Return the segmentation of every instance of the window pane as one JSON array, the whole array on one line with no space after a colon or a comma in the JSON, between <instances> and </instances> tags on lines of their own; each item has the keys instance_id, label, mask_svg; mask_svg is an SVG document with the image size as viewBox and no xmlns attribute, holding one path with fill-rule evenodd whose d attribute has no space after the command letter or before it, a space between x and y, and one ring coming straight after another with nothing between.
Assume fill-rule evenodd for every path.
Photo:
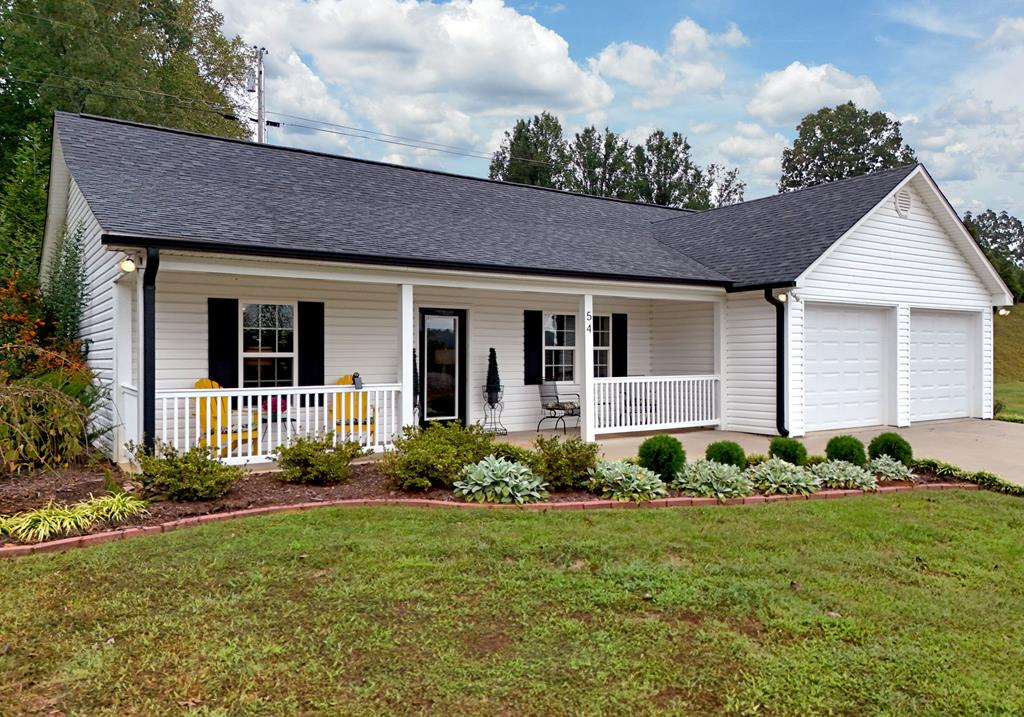
<instances>
[{"instance_id":1,"label":"window pane","mask_svg":"<svg viewBox=\"0 0 1024 717\"><path fill-rule=\"evenodd\" d=\"M293 369L293 358L278 358L274 360L276 372L274 386L290 386L292 383Z\"/></svg>"},{"instance_id":2,"label":"window pane","mask_svg":"<svg viewBox=\"0 0 1024 717\"><path fill-rule=\"evenodd\" d=\"M262 329L260 332L260 347L256 350L263 352L269 352L273 351L276 343L276 332L272 329Z\"/></svg>"},{"instance_id":3,"label":"window pane","mask_svg":"<svg viewBox=\"0 0 1024 717\"><path fill-rule=\"evenodd\" d=\"M289 353L293 351L293 331L288 329L277 331L277 345L276 352Z\"/></svg>"},{"instance_id":4,"label":"window pane","mask_svg":"<svg viewBox=\"0 0 1024 717\"><path fill-rule=\"evenodd\" d=\"M243 327L256 327L258 324L258 317L259 305L251 304L246 304L243 308Z\"/></svg>"},{"instance_id":5,"label":"window pane","mask_svg":"<svg viewBox=\"0 0 1024 717\"><path fill-rule=\"evenodd\" d=\"M278 308L277 327L289 329L293 328L293 309L291 305L279 305Z\"/></svg>"},{"instance_id":6,"label":"window pane","mask_svg":"<svg viewBox=\"0 0 1024 717\"><path fill-rule=\"evenodd\" d=\"M243 330L243 352L253 352L259 350L259 330L247 328Z\"/></svg>"}]
</instances>

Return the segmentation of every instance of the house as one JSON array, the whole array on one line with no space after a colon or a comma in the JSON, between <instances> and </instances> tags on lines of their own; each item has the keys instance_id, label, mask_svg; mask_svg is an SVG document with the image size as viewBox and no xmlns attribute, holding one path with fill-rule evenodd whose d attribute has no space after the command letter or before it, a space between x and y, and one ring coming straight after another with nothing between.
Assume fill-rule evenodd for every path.
<instances>
[{"instance_id":1,"label":"house","mask_svg":"<svg viewBox=\"0 0 1024 717\"><path fill-rule=\"evenodd\" d=\"M290 435L322 431L384 449L403 426L426 420L482 421L488 349L495 347L504 387L502 421L509 430L533 430L544 414L537 385L554 382L562 397L579 394L582 436L706 426L756 433L802 435L808 431L964 417L991 418L993 409L993 309L1011 303L1009 293L923 165L908 166L705 212L685 211L207 136L93 116L56 114L43 265L56 248L64 227L83 228L89 294L81 328L90 364L109 391L95 416L103 449L122 460L124 442L144 437L183 446L214 442L229 462L261 460Z\"/></svg>"}]
</instances>

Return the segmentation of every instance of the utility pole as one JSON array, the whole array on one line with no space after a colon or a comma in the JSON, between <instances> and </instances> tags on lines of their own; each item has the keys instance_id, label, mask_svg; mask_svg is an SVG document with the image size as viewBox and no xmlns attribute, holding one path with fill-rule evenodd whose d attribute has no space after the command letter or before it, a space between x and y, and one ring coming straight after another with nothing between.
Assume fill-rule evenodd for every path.
<instances>
[{"instance_id":1,"label":"utility pole","mask_svg":"<svg viewBox=\"0 0 1024 717\"><path fill-rule=\"evenodd\" d=\"M268 51L265 47L253 46L256 62L255 76L250 72L247 91L257 93L257 142L266 143L266 120L264 58Z\"/></svg>"}]
</instances>

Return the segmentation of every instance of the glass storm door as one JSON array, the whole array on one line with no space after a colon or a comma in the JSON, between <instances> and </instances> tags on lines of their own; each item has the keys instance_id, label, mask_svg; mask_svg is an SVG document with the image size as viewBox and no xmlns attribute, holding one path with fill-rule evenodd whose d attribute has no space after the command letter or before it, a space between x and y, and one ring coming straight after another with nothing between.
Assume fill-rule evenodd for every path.
<instances>
[{"instance_id":1,"label":"glass storm door","mask_svg":"<svg viewBox=\"0 0 1024 717\"><path fill-rule=\"evenodd\" d=\"M465 312L452 310L439 310L423 309L421 321L422 377L423 421L448 421L464 419L462 406L464 402L463 362L465 349Z\"/></svg>"}]
</instances>

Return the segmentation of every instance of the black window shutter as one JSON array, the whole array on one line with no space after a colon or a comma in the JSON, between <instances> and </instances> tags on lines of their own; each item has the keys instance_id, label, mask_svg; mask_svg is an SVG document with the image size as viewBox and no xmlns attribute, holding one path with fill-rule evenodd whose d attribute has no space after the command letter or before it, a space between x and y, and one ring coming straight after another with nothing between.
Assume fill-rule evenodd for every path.
<instances>
[{"instance_id":1,"label":"black window shutter","mask_svg":"<svg viewBox=\"0 0 1024 717\"><path fill-rule=\"evenodd\" d=\"M611 376L616 377L622 377L627 376L628 368L628 323L626 314L612 314L611 321Z\"/></svg>"},{"instance_id":2,"label":"black window shutter","mask_svg":"<svg viewBox=\"0 0 1024 717\"><path fill-rule=\"evenodd\" d=\"M325 340L324 335L324 302L300 302L298 304L298 384L303 386L324 385Z\"/></svg>"},{"instance_id":3,"label":"black window shutter","mask_svg":"<svg viewBox=\"0 0 1024 717\"><path fill-rule=\"evenodd\" d=\"M524 314L524 385L538 385L542 382L543 374L543 311L526 310Z\"/></svg>"},{"instance_id":4,"label":"black window shutter","mask_svg":"<svg viewBox=\"0 0 1024 717\"><path fill-rule=\"evenodd\" d=\"M208 368L209 378L226 388L237 388L239 384L238 368L239 364L239 349L238 345L239 329L239 304L237 299L215 298L208 298Z\"/></svg>"}]
</instances>

